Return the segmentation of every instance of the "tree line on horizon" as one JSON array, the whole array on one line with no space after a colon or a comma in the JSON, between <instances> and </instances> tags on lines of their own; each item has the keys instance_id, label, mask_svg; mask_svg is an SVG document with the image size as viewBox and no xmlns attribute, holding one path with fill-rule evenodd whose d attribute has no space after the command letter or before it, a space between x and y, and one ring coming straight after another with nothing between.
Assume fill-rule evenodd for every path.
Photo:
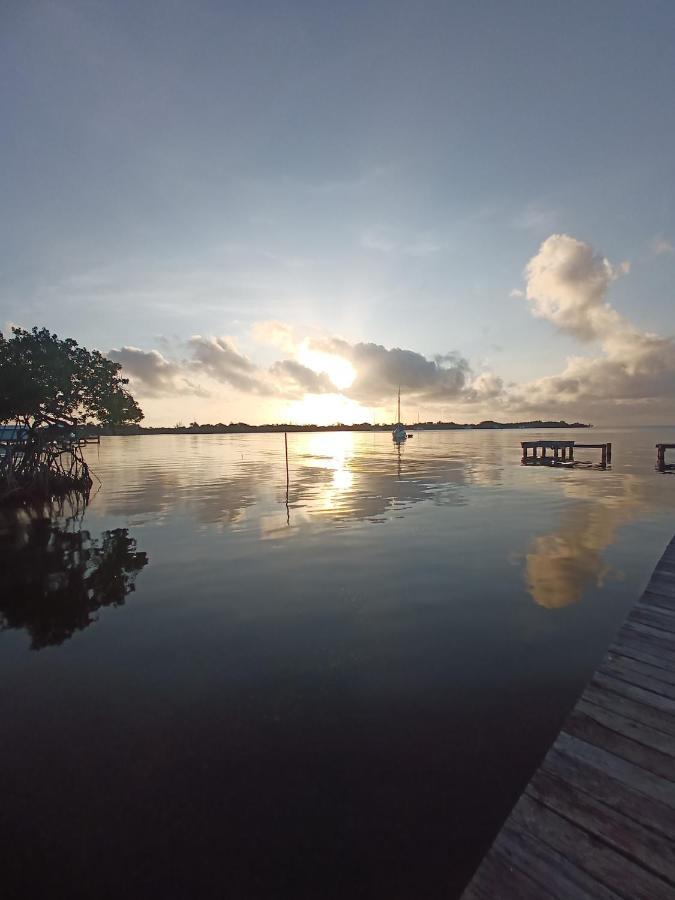
<instances>
[{"instance_id":1,"label":"tree line on horizon","mask_svg":"<svg viewBox=\"0 0 675 900\"><path fill-rule=\"evenodd\" d=\"M338 422L330 425L283 423L272 423L257 425L240 422L226 424L221 422L216 424L206 423L200 424L195 421L187 425L178 423L173 426L142 426L138 424L102 427L96 430L102 435L170 434L223 433L269 433L335 431L390 431L395 423L373 423L367 422L348 424ZM490 430L548 428L591 428L592 424L577 422L569 423L563 420L535 420L512 422L499 422L492 420L486 420L476 423L466 423L446 422L440 420L421 422L404 426L413 430Z\"/></svg>"}]
</instances>

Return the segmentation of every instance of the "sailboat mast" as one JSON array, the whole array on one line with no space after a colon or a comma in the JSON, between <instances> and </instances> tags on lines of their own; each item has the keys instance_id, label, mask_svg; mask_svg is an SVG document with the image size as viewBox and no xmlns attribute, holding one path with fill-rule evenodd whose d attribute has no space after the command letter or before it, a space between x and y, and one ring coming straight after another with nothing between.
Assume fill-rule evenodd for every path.
<instances>
[{"instance_id":1,"label":"sailboat mast","mask_svg":"<svg viewBox=\"0 0 675 900\"><path fill-rule=\"evenodd\" d=\"M401 419L400 398L400 386L399 384L398 393L398 423L401 423Z\"/></svg>"}]
</instances>

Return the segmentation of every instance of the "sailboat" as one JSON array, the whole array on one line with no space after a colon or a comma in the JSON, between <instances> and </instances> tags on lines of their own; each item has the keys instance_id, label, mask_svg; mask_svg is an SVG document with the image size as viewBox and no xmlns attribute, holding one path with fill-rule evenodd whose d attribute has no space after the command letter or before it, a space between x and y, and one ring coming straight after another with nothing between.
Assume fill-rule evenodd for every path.
<instances>
[{"instance_id":1,"label":"sailboat","mask_svg":"<svg viewBox=\"0 0 675 900\"><path fill-rule=\"evenodd\" d=\"M400 397L400 387L399 385L398 394L398 420L392 432L392 437L395 443L401 443L407 439L407 435L405 427L401 422Z\"/></svg>"}]
</instances>

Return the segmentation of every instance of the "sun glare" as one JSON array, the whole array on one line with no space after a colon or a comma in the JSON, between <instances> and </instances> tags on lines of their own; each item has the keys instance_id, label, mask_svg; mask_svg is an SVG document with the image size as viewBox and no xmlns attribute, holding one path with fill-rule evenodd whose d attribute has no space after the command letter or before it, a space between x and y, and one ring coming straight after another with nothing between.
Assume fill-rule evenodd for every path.
<instances>
[{"instance_id":1,"label":"sun glare","mask_svg":"<svg viewBox=\"0 0 675 900\"><path fill-rule=\"evenodd\" d=\"M362 406L357 402L338 394L307 394L303 399L289 404L283 416L289 422L303 424L331 425L340 422L344 424L351 424L358 422L368 421L372 411Z\"/></svg>"},{"instance_id":2,"label":"sun glare","mask_svg":"<svg viewBox=\"0 0 675 900\"><path fill-rule=\"evenodd\" d=\"M349 361L340 356L312 349L303 343L298 352L298 362L317 373L322 373L328 376L334 385L340 390L345 390L352 384L356 376L356 371Z\"/></svg>"}]
</instances>

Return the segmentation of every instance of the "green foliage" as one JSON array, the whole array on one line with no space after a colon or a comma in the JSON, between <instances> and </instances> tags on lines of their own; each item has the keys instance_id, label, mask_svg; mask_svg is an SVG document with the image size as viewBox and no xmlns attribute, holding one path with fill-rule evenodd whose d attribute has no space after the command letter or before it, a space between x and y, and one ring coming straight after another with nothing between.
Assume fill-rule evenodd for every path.
<instances>
[{"instance_id":1,"label":"green foliage","mask_svg":"<svg viewBox=\"0 0 675 900\"><path fill-rule=\"evenodd\" d=\"M143 412L125 387L129 380L120 376L121 366L96 351L89 351L72 339L60 339L45 328L28 330L12 327L12 337L7 339L0 332L0 422L20 421L35 425L56 423L117 425L140 422Z\"/></svg>"}]
</instances>

